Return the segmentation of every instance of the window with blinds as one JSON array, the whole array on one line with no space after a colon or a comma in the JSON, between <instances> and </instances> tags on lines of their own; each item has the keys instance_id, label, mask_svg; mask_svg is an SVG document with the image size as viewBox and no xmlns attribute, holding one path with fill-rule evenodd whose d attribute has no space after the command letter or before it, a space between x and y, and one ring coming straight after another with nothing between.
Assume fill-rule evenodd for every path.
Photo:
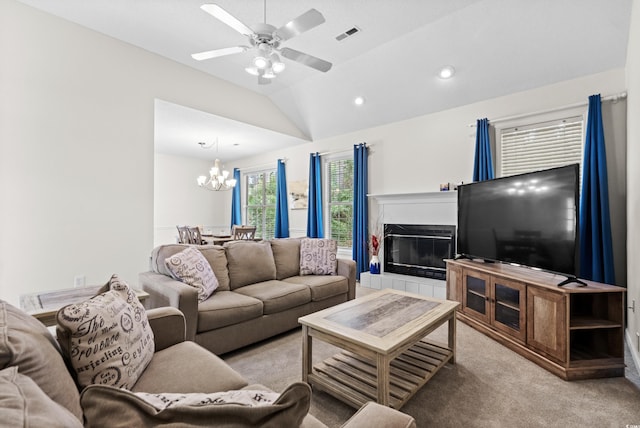
<instances>
[{"instance_id":1,"label":"window with blinds","mask_svg":"<svg viewBox=\"0 0 640 428\"><path fill-rule=\"evenodd\" d=\"M246 174L246 192L247 196L246 215L246 225L256 226L256 231L255 236L264 239L273 239L275 231L276 182L276 170L269 170Z\"/></svg>"},{"instance_id":2,"label":"window with blinds","mask_svg":"<svg viewBox=\"0 0 640 428\"><path fill-rule=\"evenodd\" d=\"M339 248L352 248L353 204L354 163L352 158L342 158L340 159L332 159L326 161L326 179L328 219L329 237L336 240Z\"/></svg>"},{"instance_id":3,"label":"window with blinds","mask_svg":"<svg viewBox=\"0 0 640 428\"><path fill-rule=\"evenodd\" d=\"M581 164L583 149L583 116L578 116L555 121L502 129L500 135L499 162L499 175L503 177L576 163Z\"/></svg>"}]
</instances>

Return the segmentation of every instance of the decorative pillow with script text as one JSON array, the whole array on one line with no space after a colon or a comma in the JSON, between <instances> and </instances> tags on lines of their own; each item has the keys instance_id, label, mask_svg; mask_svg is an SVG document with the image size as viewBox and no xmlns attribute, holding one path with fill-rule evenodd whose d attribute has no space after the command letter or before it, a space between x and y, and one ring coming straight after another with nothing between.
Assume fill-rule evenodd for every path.
<instances>
[{"instance_id":1,"label":"decorative pillow with script text","mask_svg":"<svg viewBox=\"0 0 640 428\"><path fill-rule=\"evenodd\" d=\"M337 241L332 239L312 238L303 238L300 244L300 275L336 275L337 271Z\"/></svg>"},{"instance_id":2,"label":"decorative pillow with script text","mask_svg":"<svg viewBox=\"0 0 640 428\"><path fill-rule=\"evenodd\" d=\"M109 290L84 302L68 305L59 310L57 314L57 332L58 340L76 375L76 381L81 388L94 384L107 385L129 389L134 385L151 360L155 349L153 333L148 322L145 309L129 286L114 274L109 281Z\"/></svg>"},{"instance_id":3,"label":"decorative pillow with script text","mask_svg":"<svg viewBox=\"0 0 640 428\"><path fill-rule=\"evenodd\" d=\"M203 303L218 287L218 281L209 263L199 250L192 247L187 247L182 251L166 259L165 263L174 278L197 289L198 291L198 301Z\"/></svg>"}]
</instances>

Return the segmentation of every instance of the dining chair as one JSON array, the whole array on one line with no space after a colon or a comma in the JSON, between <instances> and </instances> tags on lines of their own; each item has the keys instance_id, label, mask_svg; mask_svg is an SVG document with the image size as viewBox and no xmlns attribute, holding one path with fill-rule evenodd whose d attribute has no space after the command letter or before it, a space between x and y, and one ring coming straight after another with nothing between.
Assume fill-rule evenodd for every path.
<instances>
[{"instance_id":1,"label":"dining chair","mask_svg":"<svg viewBox=\"0 0 640 428\"><path fill-rule=\"evenodd\" d=\"M233 239L238 240L254 240L255 238L256 226L233 225L232 235Z\"/></svg>"},{"instance_id":2,"label":"dining chair","mask_svg":"<svg viewBox=\"0 0 640 428\"><path fill-rule=\"evenodd\" d=\"M183 244L190 244L191 242L191 235L187 226L176 226L178 231L178 243Z\"/></svg>"},{"instance_id":3,"label":"dining chair","mask_svg":"<svg viewBox=\"0 0 640 428\"><path fill-rule=\"evenodd\" d=\"M207 240L206 242L202 237L201 232L199 227L188 227L189 234L190 238L190 243L193 244L202 245L207 244Z\"/></svg>"}]
</instances>

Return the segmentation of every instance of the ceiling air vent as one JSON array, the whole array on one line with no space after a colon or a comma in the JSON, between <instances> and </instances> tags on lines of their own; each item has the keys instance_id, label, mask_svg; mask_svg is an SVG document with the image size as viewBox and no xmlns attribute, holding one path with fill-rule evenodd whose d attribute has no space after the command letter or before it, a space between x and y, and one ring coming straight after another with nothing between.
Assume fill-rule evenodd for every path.
<instances>
[{"instance_id":1,"label":"ceiling air vent","mask_svg":"<svg viewBox=\"0 0 640 428\"><path fill-rule=\"evenodd\" d=\"M361 31L358 27L354 27L342 33L335 37L337 41L341 41L351 36L355 35Z\"/></svg>"}]
</instances>

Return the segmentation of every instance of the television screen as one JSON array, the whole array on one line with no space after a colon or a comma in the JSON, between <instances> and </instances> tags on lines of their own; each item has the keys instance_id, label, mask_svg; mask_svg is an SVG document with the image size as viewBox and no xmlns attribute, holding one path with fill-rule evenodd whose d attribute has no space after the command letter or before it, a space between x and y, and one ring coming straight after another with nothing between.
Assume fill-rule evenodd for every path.
<instances>
[{"instance_id":1,"label":"television screen","mask_svg":"<svg viewBox=\"0 0 640 428\"><path fill-rule=\"evenodd\" d=\"M573 276L577 274L576 268L579 170L578 163L567 166L462 185L458 186L458 232L457 251L461 256L523 265Z\"/></svg>"}]
</instances>

